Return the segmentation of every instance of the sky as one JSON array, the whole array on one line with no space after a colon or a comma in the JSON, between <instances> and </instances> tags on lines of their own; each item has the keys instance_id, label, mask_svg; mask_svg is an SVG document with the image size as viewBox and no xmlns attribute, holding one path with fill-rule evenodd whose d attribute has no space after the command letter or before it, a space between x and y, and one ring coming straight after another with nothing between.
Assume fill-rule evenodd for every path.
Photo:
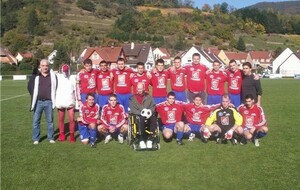
<instances>
[{"instance_id":1,"label":"sky","mask_svg":"<svg viewBox=\"0 0 300 190\"><path fill-rule=\"evenodd\" d=\"M223 4L221 3L225 2L230 6L232 6L238 9L241 8L256 4L256 3L263 2L275 2L292 1L290 0L194 0L194 5L200 9L201 9L204 4L209 4L212 8L214 4Z\"/></svg>"}]
</instances>

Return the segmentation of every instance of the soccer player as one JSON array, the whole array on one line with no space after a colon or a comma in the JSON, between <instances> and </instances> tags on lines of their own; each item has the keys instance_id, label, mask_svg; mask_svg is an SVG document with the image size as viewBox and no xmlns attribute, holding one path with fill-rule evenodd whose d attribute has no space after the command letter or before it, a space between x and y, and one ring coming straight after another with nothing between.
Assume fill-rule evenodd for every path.
<instances>
[{"instance_id":1,"label":"soccer player","mask_svg":"<svg viewBox=\"0 0 300 190\"><path fill-rule=\"evenodd\" d=\"M84 59L83 65L84 69L80 71L77 75L76 80L76 94L79 107L80 106L84 103L85 103L87 93L91 93L95 94L96 90L96 79L98 72L98 71L92 68L92 62L90 59L86 59L85 61Z\"/></svg>"},{"instance_id":2,"label":"soccer player","mask_svg":"<svg viewBox=\"0 0 300 190\"><path fill-rule=\"evenodd\" d=\"M167 81L169 77L169 71L165 70L164 69L165 66L164 61L163 59L158 59L155 64L156 66L156 71L151 73L152 77L151 76L152 94L153 98L156 104L158 104L165 101L166 100L167 92Z\"/></svg>"},{"instance_id":3,"label":"soccer player","mask_svg":"<svg viewBox=\"0 0 300 190\"><path fill-rule=\"evenodd\" d=\"M146 92L145 91L144 83L140 81L137 85L136 90L137 90L134 94L134 95L130 97L129 105L130 107L130 112L136 116L139 117L139 121L138 125L139 129L139 144L141 149L149 148L150 150L152 147L152 143L153 139L152 134L154 134L157 127L157 118L155 114L155 103L152 97ZM150 109L152 113L151 117L147 120L150 130L150 135L145 144L145 132L146 118L145 118L141 115L141 111L146 108L146 109Z\"/></svg>"},{"instance_id":4,"label":"soccer player","mask_svg":"<svg viewBox=\"0 0 300 190\"><path fill-rule=\"evenodd\" d=\"M247 140L249 140L253 138L255 146L259 146L259 139L263 137L267 134L268 130L267 124L264 112L262 108L256 104L255 105L255 100L252 94L249 94L245 96L245 104L240 105L238 109L238 110L241 114L243 118L243 122L244 136ZM244 141L241 141L241 145L246 143L245 139Z\"/></svg>"},{"instance_id":5,"label":"soccer player","mask_svg":"<svg viewBox=\"0 0 300 190\"><path fill-rule=\"evenodd\" d=\"M170 140L173 136L173 132L177 134L176 141L178 145L183 145L184 143L182 142L183 134L183 130L184 124L182 120L183 109L182 105L178 104L175 100L175 93L173 92L169 92L167 96L167 101L161 103L156 106L156 110L159 114L163 124L162 134L166 140Z\"/></svg>"},{"instance_id":6,"label":"soccer player","mask_svg":"<svg viewBox=\"0 0 300 190\"><path fill-rule=\"evenodd\" d=\"M207 99L207 104L211 105L212 104L216 104L221 103L222 94L223 96L225 93L225 83L227 80L227 74L224 72L220 70L220 62L216 60L213 63L213 70L210 72L206 74L206 87L208 96Z\"/></svg>"},{"instance_id":7,"label":"soccer player","mask_svg":"<svg viewBox=\"0 0 300 190\"><path fill-rule=\"evenodd\" d=\"M171 88L173 92L174 92L176 96L176 100L183 101L181 102L185 102L187 101L186 94L186 82L185 77L187 72L186 68L182 67L181 64L181 58L179 57L175 57L174 60L174 71L171 69L169 73Z\"/></svg>"},{"instance_id":8,"label":"soccer player","mask_svg":"<svg viewBox=\"0 0 300 190\"><path fill-rule=\"evenodd\" d=\"M230 139L233 144L237 144L237 142L236 137L232 137L238 135L242 135L243 133L242 125L243 119L239 112L234 108L229 106L230 104L230 100L228 95L223 95L222 98L222 102L220 107L214 110L214 112L208 118L205 123L206 127L210 132L211 133L216 133L217 141L220 144L224 142L225 144Z\"/></svg>"},{"instance_id":9,"label":"soccer player","mask_svg":"<svg viewBox=\"0 0 300 190\"><path fill-rule=\"evenodd\" d=\"M67 111L68 114L69 124L70 141L71 143L75 142L75 138L74 134L75 128L74 114L75 104L75 78L71 76L70 75L70 66L67 64L63 64L60 69L60 73L57 74L58 83L56 91L56 100L55 104L57 108L58 112L58 118L59 136L58 140L61 141L65 141L65 132L64 128L65 112Z\"/></svg>"},{"instance_id":10,"label":"soccer player","mask_svg":"<svg viewBox=\"0 0 300 190\"><path fill-rule=\"evenodd\" d=\"M140 62L139 62L136 64L137 72L132 75L131 80L131 84L133 88L132 91L134 95L137 91L137 86L139 83L143 83L144 84L145 92L149 92L150 79L147 75L147 71L146 73L144 63Z\"/></svg>"},{"instance_id":11,"label":"soccer player","mask_svg":"<svg viewBox=\"0 0 300 190\"><path fill-rule=\"evenodd\" d=\"M205 79L207 68L205 65L200 63L201 57L199 53L194 53L192 57L193 62L192 65L188 66L186 66L187 74L187 89L188 89L187 93L187 97L189 101L189 102L193 102L194 97L198 94L201 98L203 103L206 104L205 82Z\"/></svg>"},{"instance_id":12,"label":"soccer player","mask_svg":"<svg viewBox=\"0 0 300 190\"><path fill-rule=\"evenodd\" d=\"M80 115L77 119L78 123L78 128L80 136L81 141L83 144L87 144L90 142L92 148L96 147L95 143L97 132L97 124L99 123L98 118L99 120L99 113L100 109L99 105L95 103L95 98L94 94L90 93L86 93L86 101L80 108Z\"/></svg>"},{"instance_id":13,"label":"soccer player","mask_svg":"<svg viewBox=\"0 0 300 190\"><path fill-rule=\"evenodd\" d=\"M100 62L100 70L97 75L97 81L96 83L98 95L97 98L97 102L100 107L101 108L108 103L108 101L109 95L113 93L113 80L111 76L109 69L108 71L108 66L106 62L104 60Z\"/></svg>"},{"instance_id":14,"label":"soccer player","mask_svg":"<svg viewBox=\"0 0 300 190\"><path fill-rule=\"evenodd\" d=\"M114 69L110 72L112 73L111 76L113 77L114 81L114 87L118 102L124 107L126 113L128 113L129 103L129 99L132 94L131 93L131 84L130 77L133 72L133 70L132 69L125 66L125 59L123 58L119 58L117 61L117 68Z\"/></svg>"},{"instance_id":15,"label":"soccer player","mask_svg":"<svg viewBox=\"0 0 300 190\"><path fill-rule=\"evenodd\" d=\"M127 132L128 128L128 126L126 122L126 117L124 108L121 104L117 103L117 97L115 94L111 94L109 97L108 105L107 103L102 109L101 114L101 120L102 124L99 125L98 128L99 133L103 134L105 136L105 140L104 142L105 144L109 143L112 138L112 134L117 134L118 136L118 141L121 145L124 141L124 136Z\"/></svg>"},{"instance_id":16,"label":"soccer player","mask_svg":"<svg viewBox=\"0 0 300 190\"><path fill-rule=\"evenodd\" d=\"M220 106L220 104L210 105L204 105L200 96L196 95L194 98L193 103L191 103L183 104L184 111L187 122L184 127L184 133L189 135L189 141L193 141L194 137L195 139L195 134L200 134L205 133L207 133L202 135L207 138L209 132L208 130L204 131L202 130L205 129L205 122L206 120L210 115L213 110Z\"/></svg>"},{"instance_id":17,"label":"soccer player","mask_svg":"<svg viewBox=\"0 0 300 190\"><path fill-rule=\"evenodd\" d=\"M245 101L246 99L245 100L246 95L250 94L254 97L255 103L259 106L261 105L261 101L262 91L261 84L259 79L255 80L255 75L252 74L252 67L251 63L247 62L246 62L244 63L243 64L243 69L244 77L242 83L242 100ZM243 103L245 103L244 101Z\"/></svg>"},{"instance_id":18,"label":"soccer player","mask_svg":"<svg viewBox=\"0 0 300 190\"><path fill-rule=\"evenodd\" d=\"M238 66L235 60L233 58L229 63L229 69L227 70L226 71L228 78L228 93L232 104L237 108L241 103L241 90L242 86L243 74L241 70L237 68L239 67Z\"/></svg>"}]
</instances>

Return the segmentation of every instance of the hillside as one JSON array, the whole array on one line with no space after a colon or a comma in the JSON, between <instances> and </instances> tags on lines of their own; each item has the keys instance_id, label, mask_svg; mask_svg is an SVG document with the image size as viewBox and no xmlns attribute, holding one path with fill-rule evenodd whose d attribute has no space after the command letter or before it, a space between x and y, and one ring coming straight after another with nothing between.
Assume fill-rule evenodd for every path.
<instances>
[{"instance_id":1,"label":"hillside","mask_svg":"<svg viewBox=\"0 0 300 190\"><path fill-rule=\"evenodd\" d=\"M97 1L83 0L59 0L37 1L23 0L17 1L11 0L2 1L1 12L1 45L10 48L12 53L29 51L34 52L40 50L46 55L58 48L63 48L69 54L77 56L86 46L97 46L118 45L125 42L146 42L151 43L153 47L166 47L174 54L178 51L187 49L194 44L206 47L215 47L226 50L235 50L239 37L243 37L247 48L257 50L274 50L288 46L292 49L297 49L299 45L300 23L300 15L286 16L266 11L266 12L239 10L233 13L222 12L222 10L217 8L209 11L190 8L186 6L178 7L166 6L162 7L146 5L134 6L126 1L115 0L109 1L101 0ZM92 3L91 10L85 10L77 5L78 1Z\"/></svg>"},{"instance_id":2,"label":"hillside","mask_svg":"<svg viewBox=\"0 0 300 190\"><path fill-rule=\"evenodd\" d=\"M300 1L287 1L283 2L264 2L258 3L254 5L245 8L255 8L261 10L270 10L270 9L281 13L288 14L300 14Z\"/></svg>"}]
</instances>

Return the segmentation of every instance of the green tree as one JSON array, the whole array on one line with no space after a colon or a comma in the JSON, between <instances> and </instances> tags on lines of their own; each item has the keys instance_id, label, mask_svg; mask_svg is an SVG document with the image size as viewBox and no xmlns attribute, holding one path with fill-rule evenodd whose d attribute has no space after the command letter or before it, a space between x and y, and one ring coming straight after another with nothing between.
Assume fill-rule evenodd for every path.
<instances>
[{"instance_id":1,"label":"green tree","mask_svg":"<svg viewBox=\"0 0 300 190\"><path fill-rule=\"evenodd\" d=\"M62 44L59 44L54 46L57 51L56 56L54 58L53 69L58 69L61 64L66 63L70 63L70 59L68 53L67 54L68 48Z\"/></svg>"},{"instance_id":2,"label":"green tree","mask_svg":"<svg viewBox=\"0 0 300 190\"><path fill-rule=\"evenodd\" d=\"M30 35L34 35L36 33L36 29L39 23L37 15L35 9L33 9L29 12L27 22L27 30Z\"/></svg>"},{"instance_id":3,"label":"green tree","mask_svg":"<svg viewBox=\"0 0 300 190\"><path fill-rule=\"evenodd\" d=\"M244 41L242 37L239 37L236 47L236 49L240 50L241 51L245 51L246 50L246 46Z\"/></svg>"}]
</instances>

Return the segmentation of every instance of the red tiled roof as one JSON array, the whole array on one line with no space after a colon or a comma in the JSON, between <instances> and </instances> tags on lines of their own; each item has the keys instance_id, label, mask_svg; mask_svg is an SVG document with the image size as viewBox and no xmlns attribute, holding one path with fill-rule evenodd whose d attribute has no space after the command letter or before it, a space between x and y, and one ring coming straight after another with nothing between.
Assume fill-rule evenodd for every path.
<instances>
[{"instance_id":1,"label":"red tiled roof","mask_svg":"<svg viewBox=\"0 0 300 190\"><path fill-rule=\"evenodd\" d=\"M269 52L267 51L251 51L249 52L252 59L270 59L271 57Z\"/></svg>"},{"instance_id":2,"label":"red tiled roof","mask_svg":"<svg viewBox=\"0 0 300 190\"><path fill-rule=\"evenodd\" d=\"M225 53L229 60L233 59L236 60L246 60L247 58L247 56L248 54L244 52L225 52Z\"/></svg>"},{"instance_id":3,"label":"red tiled roof","mask_svg":"<svg viewBox=\"0 0 300 190\"><path fill-rule=\"evenodd\" d=\"M34 55L32 53L28 52L26 53L20 54L24 57L22 58L33 58Z\"/></svg>"},{"instance_id":4,"label":"red tiled roof","mask_svg":"<svg viewBox=\"0 0 300 190\"><path fill-rule=\"evenodd\" d=\"M174 58L177 57L181 57L181 58L185 55L187 51L178 51L176 55L175 54Z\"/></svg>"},{"instance_id":5,"label":"red tiled roof","mask_svg":"<svg viewBox=\"0 0 300 190\"><path fill-rule=\"evenodd\" d=\"M106 61L107 62L116 62L123 50L122 51L122 47L89 47L91 48L87 48L87 49L84 56L83 56L82 60L84 60L88 58L96 51L102 59Z\"/></svg>"}]
</instances>

